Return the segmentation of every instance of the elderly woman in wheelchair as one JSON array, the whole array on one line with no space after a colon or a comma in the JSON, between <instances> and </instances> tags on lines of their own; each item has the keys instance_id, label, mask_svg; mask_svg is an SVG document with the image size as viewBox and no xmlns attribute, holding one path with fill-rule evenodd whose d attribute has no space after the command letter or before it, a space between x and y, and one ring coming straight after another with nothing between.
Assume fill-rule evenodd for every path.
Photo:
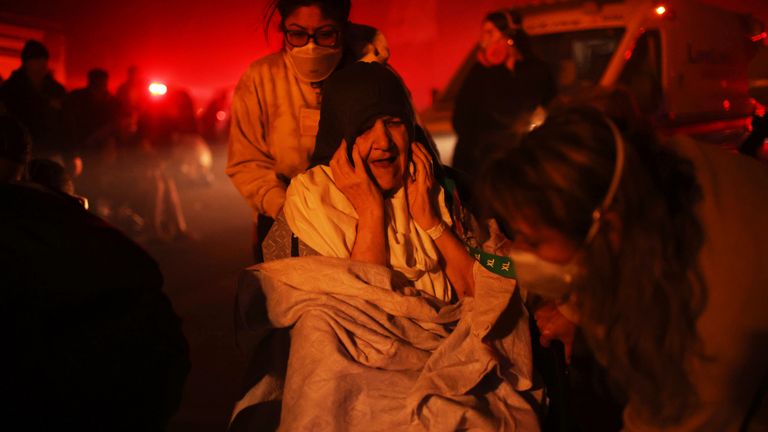
<instances>
[{"instance_id":1,"label":"elderly woman in wheelchair","mask_svg":"<svg viewBox=\"0 0 768 432\"><path fill-rule=\"evenodd\" d=\"M538 430L543 391L533 377L529 317L514 281L504 274L493 256L479 249L468 254L468 212L461 207L457 191L438 161L435 151L417 125L409 96L400 78L391 69L379 64L355 63L335 73L324 85L322 110L313 167L291 180L283 210L265 244L265 263L247 270L240 281L238 297L238 324L240 333L254 336L256 354L270 347L262 341L266 329L289 331L291 340L285 344L287 366L270 368L259 375L235 408L231 430L247 423L247 411L255 412L266 403L277 404L280 429L366 430L478 428L482 430ZM481 255L486 262L484 268L475 257ZM287 247L286 233L294 240Z\"/></svg>"}]
</instances>

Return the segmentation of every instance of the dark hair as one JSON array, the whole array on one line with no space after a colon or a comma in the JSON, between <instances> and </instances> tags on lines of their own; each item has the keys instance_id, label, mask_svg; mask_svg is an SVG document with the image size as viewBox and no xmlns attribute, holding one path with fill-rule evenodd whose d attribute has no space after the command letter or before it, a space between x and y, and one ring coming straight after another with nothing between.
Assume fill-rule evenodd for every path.
<instances>
[{"instance_id":1,"label":"dark hair","mask_svg":"<svg viewBox=\"0 0 768 432\"><path fill-rule=\"evenodd\" d=\"M502 9L491 12L486 15L485 20L491 22L500 32L505 33L519 27L522 25L522 16L516 11L508 9Z\"/></svg>"},{"instance_id":2,"label":"dark hair","mask_svg":"<svg viewBox=\"0 0 768 432\"><path fill-rule=\"evenodd\" d=\"M95 68L88 71L87 77L88 85L92 85L99 81L108 81L108 73L106 70L99 68Z\"/></svg>"},{"instance_id":3,"label":"dark hair","mask_svg":"<svg viewBox=\"0 0 768 432\"><path fill-rule=\"evenodd\" d=\"M29 161L28 172L28 177L29 181L46 187L52 190L67 193L72 193L71 184L72 180L63 165L58 162L49 159L37 158Z\"/></svg>"},{"instance_id":4,"label":"dark hair","mask_svg":"<svg viewBox=\"0 0 768 432\"><path fill-rule=\"evenodd\" d=\"M485 20L490 22L501 32L513 41L515 46L524 57L532 56L532 51L529 37L522 27L522 16L516 11L509 9L501 9L490 13L486 15Z\"/></svg>"},{"instance_id":5,"label":"dark hair","mask_svg":"<svg viewBox=\"0 0 768 432\"><path fill-rule=\"evenodd\" d=\"M25 165L29 156L31 145L31 139L29 134L25 127L18 121L8 115L0 115L0 159L4 159Z\"/></svg>"},{"instance_id":6,"label":"dark hair","mask_svg":"<svg viewBox=\"0 0 768 432\"><path fill-rule=\"evenodd\" d=\"M27 40L24 45L21 52L21 58L22 62L28 62L26 61L40 58L49 59L49 53L45 45L40 42L36 40Z\"/></svg>"},{"instance_id":7,"label":"dark hair","mask_svg":"<svg viewBox=\"0 0 768 432\"><path fill-rule=\"evenodd\" d=\"M264 17L264 31L266 35L275 13L279 13L280 17L280 29L284 30L285 21L297 8L305 6L317 6L320 10L325 18L332 20L344 27L348 24L351 7L351 0L271 0L266 9Z\"/></svg>"},{"instance_id":8,"label":"dark hair","mask_svg":"<svg viewBox=\"0 0 768 432\"><path fill-rule=\"evenodd\" d=\"M627 130L622 134L626 153L623 174L611 209L617 213L621 222L619 251L612 248L604 229L585 248L586 277L573 287L585 332L597 355L638 406L640 415L660 425L672 423L686 416L698 401L695 389L686 372L686 362L700 353L696 322L704 307L706 291L697 260L705 235L694 209L703 196L691 162L660 145L653 133ZM603 113L590 106L572 106L553 111L543 125L522 139L519 144L488 165L480 182L481 200L489 203L495 213L507 220L517 218L555 229L577 244L582 244L592 222L592 212L602 203L614 173L616 143Z\"/></svg>"}]
</instances>

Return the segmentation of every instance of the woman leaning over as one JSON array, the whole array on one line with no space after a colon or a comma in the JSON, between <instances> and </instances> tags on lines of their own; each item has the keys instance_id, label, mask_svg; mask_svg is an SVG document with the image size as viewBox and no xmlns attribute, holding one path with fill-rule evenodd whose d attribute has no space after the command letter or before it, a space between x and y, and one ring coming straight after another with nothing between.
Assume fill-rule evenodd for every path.
<instances>
[{"instance_id":1,"label":"woman leaning over","mask_svg":"<svg viewBox=\"0 0 768 432\"><path fill-rule=\"evenodd\" d=\"M254 239L254 254L257 261L262 261L261 242L284 203L286 188L292 177L306 169L315 144L321 98L322 82L345 63L358 60L375 61L386 61L389 54L382 36L370 27L354 25L349 22L351 0L273 0L264 20L267 27L276 11L280 17L280 29L284 37L283 48L252 63L237 85L232 105L232 122L226 173L253 209L255 216Z\"/></svg>"},{"instance_id":2,"label":"woman leaning over","mask_svg":"<svg viewBox=\"0 0 768 432\"><path fill-rule=\"evenodd\" d=\"M623 422L625 430L710 431L757 430L766 426L765 390L768 373L768 296L764 295L768 282L768 235L764 220L768 210L768 171L759 162L679 137L663 147L648 128L632 127L633 121L612 121L595 109L581 106L562 109L488 167L483 190L511 240L508 251L516 265L521 287L556 297L570 297L569 307L536 318L545 338L564 338L564 314L584 331L596 356L629 396Z\"/></svg>"}]
</instances>

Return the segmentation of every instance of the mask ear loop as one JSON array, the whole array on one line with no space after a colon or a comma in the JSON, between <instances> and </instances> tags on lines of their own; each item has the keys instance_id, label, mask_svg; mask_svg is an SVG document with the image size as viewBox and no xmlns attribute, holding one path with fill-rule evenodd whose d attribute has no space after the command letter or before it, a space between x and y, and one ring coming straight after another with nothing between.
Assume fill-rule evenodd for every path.
<instances>
[{"instance_id":1,"label":"mask ear loop","mask_svg":"<svg viewBox=\"0 0 768 432\"><path fill-rule=\"evenodd\" d=\"M616 155L613 176L608 190L602 202L592 213L592 224L586 238L586 243L589 243L597 233L600 227L603 214L612 203L619 186L620 181L622 177L625 160L625 143L620 132L614 123L609 119L605 117L605 121L612 133L616 151Z\"/></svg>"}]
</instances>

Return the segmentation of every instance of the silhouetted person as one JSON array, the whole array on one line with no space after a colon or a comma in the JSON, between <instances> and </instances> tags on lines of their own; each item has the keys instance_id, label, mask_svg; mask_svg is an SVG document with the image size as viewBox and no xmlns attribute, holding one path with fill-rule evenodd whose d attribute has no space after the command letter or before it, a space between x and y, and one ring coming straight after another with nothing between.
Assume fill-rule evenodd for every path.
<instances>
[{"instance_id":1,"label":"silhouetted person","mask_svg":"<svg viewBox=\"0 0 768 432\"><path fill-rule=\"evenodd\" d=\"M67 199L70 199L88 209L88 200L84 197L75 194L75 186L71 176L62 164L53 160L37 158L30 161L27 170L29 182L42 186L58 194Z\"/></svg>"},{"instance_id":2,"label":"silhouetted person","mask_svg":"<svg viewBox=\"0 0 768 432\"><path fill-rule=\"evenodd\" d=\"M7 115L0 114L0 184L11 182L16 182L22 180L27 162L29 158L31 143L30 138L25 128L15 119Z\"/></svg>"},{"instance_id":3,"label":"silhouetted person","mask_svg":"<svg viewBox=\"0 0 768 432\"><path fill-rule=\"evenodd\" d=\"M193 102L191 97L185 89L169 89L167 93L163 95L154 96L151 102L141 112L139 120L139 127L142 135L151 140L156 147L167 150L175 134L198 133L197 121Z\"/></svg>"},{"instance_id":4,"label":"silhouetted person","mask_svg":"<svg viewBox=\"0 0 768 432\"><path fill-rule=\"evenodd\" d=\"M484 20L476 63L462 83L455 101L452 123L458 137L452 164L453 168L466 173L472 181L481 175L482 166L490 154L499 150L488 145L490 141L499 142L498 137L519 136L528 131L539 111L552 100L556 92L556 82L547 64L536 56L532 49L530 39L522 27L520 15L512 11L504 9L487 14ZM515 140L502 140L510 142Z\"/></svg>"},{"instance_id":5,"label":"silhouetted person","mask_svg":"<svg viewBox=\"0 0 768 432\"><path fill-rule=\"evenodd\" d=\"M24 124L28 129L33 141L32 153L36 156L48 156L55 155L59 157L68 158L69 154L63 134L63 116L62 109L66 91L64 87L54 79L50 72L48 64L49 56L47 48L40 42L33 40L28 40L24 46L21 53L22 66L16 69L0 88L0 99L6 111Z\"/></svg>"},{"instance_id":6,"label":"silhouetted person","mask_svg":"<svg viewBox=\"0 0 768 432\"><path fill-rule=\"evenodd\" d=\"M65 430L90 431L162 431L178 407L189 366L187 345L179 321L162 289L163 279L156 262L142 249L118 231L65 196L37 184L0 184L0 334L3 344L0 368L0 429L34 431Z\"/></svg>"},{"instance_id":7,"label":"silhouetted person","mask_svg":"<svg viewBox=\"0 0 768 432\"><path fill-rule=\"evenodd\" d=\"M137 112L143 109L146 104L148 97L148 81L142 75L138 67L134 65L129 67L126 81L119 86L116 95L121 108Z\"/></svg>"},{"instance_id":8,"label":"silhouetted person","mask_svg":"<svg viewBox=\"0 0 768 432\"><path fill-rule=\"evenodd\" d=\"M107 127L111 124L116 113L117 101L110 93L108 89L109 74L103 69L93 69L88 72L88 80L87 87L74 90L67 96L64 107L72 146L78 154L87 158L90 151L99 149L90 149L84 146L90 137L101 129Z\"/></svg>"}]
</instances>

